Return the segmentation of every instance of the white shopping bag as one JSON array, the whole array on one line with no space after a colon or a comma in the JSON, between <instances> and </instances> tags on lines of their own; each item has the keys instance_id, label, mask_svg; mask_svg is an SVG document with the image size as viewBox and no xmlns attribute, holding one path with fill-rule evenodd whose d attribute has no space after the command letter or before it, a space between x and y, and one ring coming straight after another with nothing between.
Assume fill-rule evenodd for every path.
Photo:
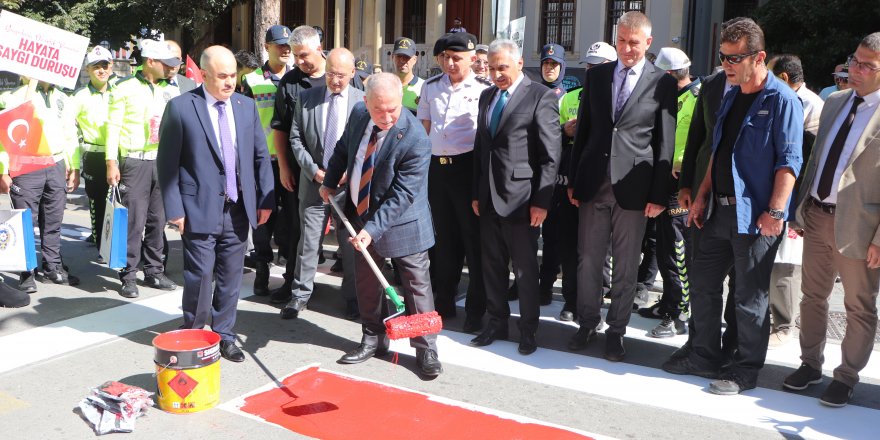
<instances>
[{"instance_id":1,"label":"white shopping bag","mask_svg":"<svg viewBox=\"0 0 880 440\"><path fill-rule=\"evenodd\" d=\"M802 265L803 253L803 248L804 238L796 233L792 228L786 228L788 233L784 236L776 254L775 263L781 263L798 265Z\"/></svg>"},{"instance_id":2,"label":"white shopping bag","mask_svg":"<svg viewBox=\"0 0 880 440\"><path fill-rule=\"evenodd\" d=\"M0 209L0 271L32 271L37 266L32 213L30 209Z\"/></svg>"}]
</instances>

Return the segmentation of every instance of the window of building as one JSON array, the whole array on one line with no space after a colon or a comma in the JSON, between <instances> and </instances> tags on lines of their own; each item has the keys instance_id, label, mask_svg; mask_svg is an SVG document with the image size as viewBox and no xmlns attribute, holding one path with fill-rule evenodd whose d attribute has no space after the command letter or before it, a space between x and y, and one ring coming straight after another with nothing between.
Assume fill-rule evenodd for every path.
<instances>
[{"instance_id":1,"label":"window of building","mask_svg":"<svg viewBox=\"0 0 880 440\"><path fill-rule=\"evenodd\" d=\"M575 30L576 0L543 0L542 4L540 36L541 40L538 45L539 50L544 45L550 43L558 44L564 47L566 51L572 51L575 39Z\"/></svg>"},{"instance_id":2,"label":"window of building","mask_svg":"<svg viewBox=\"0 0 880 440\"><path fill-rule=\"evenodd\" d=\"M609 0L607 4L607 13L606 24L605 41L613 45L616 43L617 29L617 23L619 19L625 12L634 11L645 12L645 6L646 0Z\"/></svg>"},{"instance_id":3,"label":"window of building","mask_svg":"<svg viewBox=\"0 0 880 440\"><path fill-rule=\"evenodd\" d=\"M402 30L402 36L409 37L418 44L424 44L426 32L426 0L404 0L403 5ZM393 42L392 38L389 42Z\"/></svg>"},{"instance_id":4,"label":"window of building","mask_svg":"<svg viewBox=\"0 0 880 440\"><path fill-rule=\"evenodd\" d=\"M281 4L283 5L282 14L282 24L286 26L291 30L301 25L305 24L306 6L306 0L286 0Z\"/></svg>"}]
</instances>

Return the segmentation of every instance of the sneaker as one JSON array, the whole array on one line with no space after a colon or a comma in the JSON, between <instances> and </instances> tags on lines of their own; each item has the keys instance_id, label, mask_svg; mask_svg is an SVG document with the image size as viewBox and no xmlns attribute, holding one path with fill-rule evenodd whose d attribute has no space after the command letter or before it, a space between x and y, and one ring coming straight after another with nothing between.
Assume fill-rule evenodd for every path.
<instances>
[{"instance_id":1,"label":"sneaker","mask_svg":"<svg viewBox=\"0 0 880 440\"><path fill-rule=\"evenodd\" d=\"M674 360L689 357L693 348L690 344L690 340L683 345L671 354L669 360Z\"/></svg>"},{"instance_id":2,"label":"sneaker","mask_svg":"<svg viewBox=\"0 0 880 440\"><path fill-rule=\"evenodd\" d=\"M144 285L151 288L169 291L177 289L177 285L172 281L163 273L159 273L152 275L146 275L144 279Z\"/></svg>"},{"instance_id":3,"label":"sneaker","mask_svg":"<svg viewBox=\"0 0 880 440\"><path fill-rule=\"evenodd\" d=\"M800 391L805 389L811 385L821 383L823 380L821 370L815 369L803 362L800 367L793 373L785 378L783 382L783 387L791 390Z\"/></svg>"},{"instance_id":4,"label":"sneaker","mask_svg":"<svg viewBox=\"0 0 880 440\"><path fill-rule=\"evenodd\" d=\"M709 391L714 394L721 395L737 395L744 391L751 389L756 387L747 385L737 374L727 374L721 378L710 383L709 387Z\"/></svg>"},{"instance_id":5,"label":"sneaker","mask_svg":"<svg viewBox=\"0 0 880 440\"><path fill-rule=\"evenodd\" d=\"M662 364L661 368L668 373L679 375L692 375L706 378L715 379L719 377L719 371L716 369L701 367L692 362L690 356L684 356L686 357L671 358Z\"/></svg>"},{"instance_id":6,"label":"sneaker","mask_svg":"<svg viewBox=\"0 0 880 440\"><path fill-rule=\"evenodd\" d=\"M102 265L106 264L106 262L104 259L101 255L98 255L95 261L96 261L97 264Z\"/></svg>"},{"instance_id":7,"label":"sneaker","mask_svg":"<svg viewBox=\"0 0 880 440\"><path fill-rule=\"evenodd\" d=\"M4 282L0 282L0 307L11 308L17 308L24 307L30 304L30 297L27 293L12 287Z\"/></svg>"},{"instance_id":8,"label":"sneaker","mask_svg":"<svg viewBox=\"0 0 880 440\"><path fill-rule=\"evenodd\" d=\"M791 341L793 335L789 327L781 327L771 332L769 339L768 348L771 349L780 347L786 344Z\"/></svg>"},{"instance_id":9,"label":"sneaker","mask_svg":"<svg viewBox=\"0 0 880 440\"><path fill-rule=\"evenodd\" d=\"M637 313L641 316L646 318L657 319L662 319L664 316L660 312L659 308L660 306L659 302L651 306L638 309Z\"/></svg>"},{"instance_id":10,"label":"sneaker","mask_svg":"<svg viewBox=\"0 0 880 440\"><path fill-rule=\"evenodd\" d=\"M119 292L120 295L126 298L137 298L139 295L138 286L137 288L136 280L124 280L121 288Z\"/></svg>"},{"instance_id":11,"label":"sneaker","mask_svg":"<svg viewBox=\"0 0 880 440\"><path fill-rule=\"evenodd\" d=\"M559 321L568 322L574 321L575 316L573 312L566 310L562 310L558 318Z\"/></svg>"},{"instance_id":12,"label":"sneaker","mask_svg":"<svg viewBox=\"0 0 880 440\"><path fill-rule=\"evenodd\" d=\"M633 311L637 311L641 308L645 306L650 300L650 291L646 288L638 288L634 300L633 307Z\"/></svg>"},{"instance_id":13,"label":"sneaker","mask_svg":"<svg viewBox=\"0 0 880 440\"><path fill-rule=\"evenodd\" d=\"M57 269L43 272L43 282L51 282L55 284L61 284L65 285L74 286L79 285L80 279L77 277L69 274L66 269L62 267Z\"/></svg>"},{"instance_id":14,"label":"sneaker","mask_svg":"<svg viewBox=\"0 0 880 440\"><path fill-rule=\"evenodd\" d=\"M27 293L33 293L37 292L37 286L35 280L35 275L34 271L20 272L19 290L23 291Z\"/></svg>"},{"instance_id":15,"label":"sneaker","mask_svg":"<svg viewBox=\"0 0 880 440\"><path fill-rule=\"evenodd\" d=\"M667 338L679 335L687 334L687 327L686 323L677 318L673 318L667 315L660 324L650 331L649 336L656 338Z\"/></svg>"},{"instance_id":16,"label":"sneaker","mask_svg":"<svg viewBox=\"0 0 880 440\"><path fill-rule=\"evenodd\" d=\"M853 388L837 380L833 380L826 389L820 399L820 403L827 406L837 408L846 406L852 397L853 392Z\"/></svg>"}]
</instances>

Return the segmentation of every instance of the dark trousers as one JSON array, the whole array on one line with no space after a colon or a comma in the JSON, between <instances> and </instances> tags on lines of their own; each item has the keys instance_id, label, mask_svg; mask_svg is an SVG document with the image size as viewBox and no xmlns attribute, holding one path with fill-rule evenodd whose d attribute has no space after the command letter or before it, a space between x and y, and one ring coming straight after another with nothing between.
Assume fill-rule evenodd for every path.
<instances>
[{"instance_id":1,"label":"dark trousers","mask_svg":"<svg viewBox=\"0 0 880 440\"><path fill-rule=\"evenodd\" d=\"M100 249L102 237L102 229L100 226L103 222L106 208L106 204L109 187L106 176L106 167L105 154L102 152L84 152L82 157L81 176L84 182L85 192L89 200L89 206L92 232L97 248Z\"/></svg>"},{"instance_id":2,"label":"dark trousers","mask_svg":"<svg viewBox=\"0 0 880 440\"><path fill-rule=\"evenodd\" d=\"M507 296L509 274L508 263L512 261L519 296L520 318L518 325L521 333L534 333L537 329L540 313L540 304L538 280L537 243L539 228L530 226L528 207L524 206L507 217L500 216L495 210L490 197L487 204L480 206L480 228L483 276L487 300L487 310L490 317L488 326L497 329L507 329L510 312Z\"/></svg>"},{"instance_id":3,"label":"dark trousers","mask_svg":"<svg viewBox=\"0 0 880 440\"><path fill-rule=\"evenodd\" d=\"M722 335L722 351L728 355L732 356L736 349L737 343L736 315L734 301L735 295L730 292L736 292L736 278L735 269L732 265L728 277L728 295L724 307L723 317L727 326ZM694 261L699 248L698 244L703 229L693 226L689 228L690 241L686 241L686 251L688 266L692 271ZM688 339L687 344L692 346L694 337L698 330L691 313L688 323ZM693 291L692 284L689 293Z\"/></svg>"},{"instance_id":4,"label":"dark trousers","mask_svg":"<svg viewBox=\"0 0 880 440\"><path fill-rule=\"evenodd\" d=\"M681 209L674 194L670 198L668 208L656 218L656 252L657 263L663 282L663 293L660 299L659 308L660 313L679 318L680 314L688 315L690 297L689 286L688 259L686 253L688 237L686 223L688 211Z\"/></svg>"},{"instance_id":5,"label":"dark trousers","mask_svg":"<svg viewBox=\"0 0 880 440\"><path fill-rule=\"evenodd\" d=\"M280 229L286 231L287 248L284 253L287 257L284 274L285 283L291 283L296 269L296 259L297 249L301 233L300 228L299 199L296 189L293 191L287 191L282 188L283 204L284 205L278 220L282 222Z\"/></svg>"},{"instance_id":6,"label":"dark trousers","mask_svg":"<svg viewBox=\"0 0 880 440\"><path fill-rule=\"evenodd\" d=\"M429 250L431 261L431 280L437 311L443 315L454 316L456 307L455 302L466 256L469 276L465 309L469 317L480 318L486 313L486 294L484 288L480 243L480 231L478 218L473 212L471 203L472 195L473 153L465 153L444 159L442 164L439 157L433 156L430 164L428 193L436 236L436 245Z\"/></svg>"},{"instance_id":7,"label":"dark trousers","mask_svg":"<svg viewBox=\"0 0 880 440\"><path fill-rule=\"evenodd\" d=\"M715 206L715 212L706 222L699 241L699 250L694 261L691 282L693 287L692 302L692 312L695 324L699 330L692 340L694 350L690 358L700 365L718 367L724 360L721 347L722 284L732 265L736 270L736 286L733 292L737 326L737 349L730 371L737 375L749 386L755 386L759 371L764 365L769 337L768 290L773 261L782 236L771 236L740 234L737 230L736 206L719 206Z\"/></svg>"},{"instance_id":8,"label":"dark trousers","mask_svg":"<svg viewBox=\"0 0 880 440\"><path fill-rule=\"evenodd\" d=\"M41 242L42 268L47 271L54 271L61 268L62 263L61 252L61 230L67 195L66 188L66 168L65 161L61 160L53 166L14 177L10 191L10 196L13 208L18 209L30 209L39 229Z\"/></svg>"},{"instance_id":9,"label":"dark trousers","mask_svg":"<svg viewBox=\"0 0 880 440\"><path fill-rule=\"evenodd\" d=\"M275 193L276 208L271 214L267 222L259 226L253 230L252 238L254 248L253 255L256 261L267 263L273 262L274 258L273 249L271 243L273 237L281 255L288 257L287 253L291 245L289 242L289 226L286 221L290 220L284 204L284 195L287 191L280 183L279 173L277 161L271 161L275 183L274 185Z\"/></svg>"},{"instance_id":10,"label":"dark trousers","mask_svg":"<svg viewBox=\"0 0 880 440\"><path fill-rule=\"evenodd\" d=\"M182 328L202 328L207 324L225 340L233 340L235 336L233 329L235 323L248 235L248 219L240 198L237 203L226 203L223 214L215 230L209 234L196 234L188 232L183 233L184 281L182 303L184 322Z\"/></svg>"},{"instance_id":11,"label":"dark trousers","mask_svg":"<svg viewBox=\"0 0 880 440\"><path fill-rule=\"evenodd\" d=\"M646 222L643 210L624 210L617 203L610 184L610 179L606 176L605 180L596 195L588 202L581 202L579 208L578 246L579 250L578 281L578 312L580 326L595 329L601 320L603 272L607 258L607 250L610 245L613 262L611 290L611 304L605 319L608 325L607 333L625 334L632 310L635 294L641 244Z\"/></svg>"},{"instance_id":12,"label":"dark trousers","mask_svg":"<svg viewBox=\"0 0 880 440\"><path fill-rule=\"evenodd\" d=\"M562 294L565 301L563 310L577 312L577 276L578 254L576 237L578 229L578 208L571 204L567 196L567 187L562 185L556 185L551 207L541 229L541 234L543 238L543 254L540 269L540 292L551 291L561 267L562 275Z\"/></svg>"},{"instance_id":13,"label":"dark trousers","mask_svg":"<svg viewBox=\"0 0 880 440\"><path fill-rule=\"evenodd\" d=\"M139 263L143 262L144 275L153 275L164 272L163 255L165 247L164 234L165 219L164 207L158 182L155 161L129 158L123 158L120 165L121 178L119 187L123 205L128 209L127 265L120 273L121 280L135 280Z\"/></svg>"},{"instance_id":14,"label":"dark trousers","mask_svg":"<svg viewBox=\"0 0 880 440\"><path fill-rule=\"evenodd\" d=\"M637 287L638 290L650 290L653 286L657 276L659 269L657 258L657 218L648 218L646 225L645 232L643 236L641 248L642 257L638 268Z\"/></svg>"}]
</instances>

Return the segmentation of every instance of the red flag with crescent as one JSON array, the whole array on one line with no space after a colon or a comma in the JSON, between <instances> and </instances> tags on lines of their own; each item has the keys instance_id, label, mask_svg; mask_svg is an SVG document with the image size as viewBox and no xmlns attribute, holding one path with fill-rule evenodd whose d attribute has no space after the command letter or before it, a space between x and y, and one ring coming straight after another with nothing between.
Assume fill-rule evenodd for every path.
<instances>
[{"instance_id":1,"label":"red flag with crescent","mask_svg":"<svg viewBox=\"0 0 880 440\"><path fill-rule=\"evenodd\" d=\"M35 107L30 100L18 106L0 113L0 144L9 157L8 174L13 177L49 167L55 164L47 141L44 136L42 124L35 114Z\"/></svg>"},{"instance_id":2,"label":"red flag with crescent","mask_svg":"<svg viewBox=\"0 0 880 440\"><path fill-rule=\"evenodd\" d=\"M198 84L202 84L204 81L202 76L201 71L194 61L193 61L188 54L186 57L186 77L192 80Z\"/></svg>"}]
</instances>

